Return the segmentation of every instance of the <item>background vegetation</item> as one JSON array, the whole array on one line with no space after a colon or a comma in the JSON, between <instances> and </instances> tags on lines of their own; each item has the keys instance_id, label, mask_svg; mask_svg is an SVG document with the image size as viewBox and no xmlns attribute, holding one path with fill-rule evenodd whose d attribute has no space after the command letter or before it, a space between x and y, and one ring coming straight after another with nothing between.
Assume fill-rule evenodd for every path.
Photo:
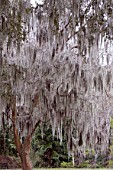
<instances>
[{"instance_id":1,"label":"background vegetation","mask_svg":"<svg viewBox=\"0 0 113 170\"><path fill-rule=\"evenodd\" d=\"M38 167L40 168L44 167L53 168L57 167L66 168L73 168L72 159L68 157L68 153L67 149L66 140L67 140L65 134L64 136L62 144L60 144L60 142L57 137L57 133L53 139L52 133L52 129L51 126L44 125L43 128L43 129L39 126L36 130L36 131L33 137L32 144L31 156L33 163L34 167ZM75 158L75 167L78 168L96 168L113 167L113 139L112 134L113 124L113 120L111 117L111 132L109 144L109 149L107 155L101 155L101 152L95 160L95 153L93 150L91 151L87 149L86 152L86 157L83 159L76 157ZM10 127L4 126L4 130L1 130L0 133L0 155L10 156L11 157L15 157L19 162L18 158L18 154L15 147L14 142L13 133L12 135Z\"/></svg>"}]
</instances>

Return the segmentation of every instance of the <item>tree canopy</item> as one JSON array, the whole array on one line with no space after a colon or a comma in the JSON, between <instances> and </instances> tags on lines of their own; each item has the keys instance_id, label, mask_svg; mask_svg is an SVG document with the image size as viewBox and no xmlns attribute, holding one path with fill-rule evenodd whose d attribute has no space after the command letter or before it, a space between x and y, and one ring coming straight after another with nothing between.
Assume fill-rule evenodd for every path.
<instances>
[{"instance_id":1,"label":"tree canopy","mask_svg":"<svg viewBox=\"0 0 113 170\"><path fill-rule=\"evenodd\" d=\"M62 125L64 125L66 133L68 137L68 149L73 156L76 147L77 154L84 154L85 147L93 148L98 151L106 152L109 141L110 115L112 112L112 85L113 81L112 76L112 57L111 52L113 32L112 17L113 19L113 1L97 0L45 0L41 5L37 3L36 8L32 7L29 1L23 0L13 0L7 1L1 0L0 5L1 8L0 13L1 17L0 28L0 112L1 116L0 123L3 127L6 120L8 124L13 124L14 129L16 129L21 140L23 143L23 137L25 138L33 133L37 125L37 122L43 124L44 119L52 125L53 137L56 130L62 143Z\"/></svg>"}]
</instances>

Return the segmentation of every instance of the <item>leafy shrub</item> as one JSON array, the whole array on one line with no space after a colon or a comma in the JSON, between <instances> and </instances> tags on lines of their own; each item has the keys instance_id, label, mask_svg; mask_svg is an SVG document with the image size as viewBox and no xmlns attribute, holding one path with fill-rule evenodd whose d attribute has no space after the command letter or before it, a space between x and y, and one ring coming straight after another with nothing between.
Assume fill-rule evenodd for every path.
<instances>
[{"instance_id":1,"label":"leafy shrub","mask_svg":"<svg viewBox=\"0 0 113 170\"><path fill-rule=\"evenodd\" d=\"M74 167L72 162L64 162L64 161L59 165L63 168L73 168Z\"/></svg>"},{"instance_id":2,"label":"leafy shrub","mask_svg":"<svg viewBox=\"0 0 113 170\"><path fill-rule=\"evenodd\" d=\"M108 160L108 166L109 168L113 168L113 160Z\"/></svg>"},{"instance_id":3,"label":"leafy shrub","mask_svg":"<svg viewBox=\"0 0 113 170\"><path fill-rule=\"evenodd\" d=\"M33 164L36 167L59 167L62 161L68 162L68 155L66 142L66 138L64 137L62 144L60 146L60 142L57 138L57 136L56 134L53 140L52 132L52 128L50 126L48 127L45 125L44 124L43 131L43 139L41 136L41 128L39 127L38 126L32 140L32 149L31 156Z\"/></svg>"},{"instance_id":4,"label":"leafy shrub","mask_svg":"<svg viewBox=\"0 0 113 170\"><path fill-rule=\"evenodd\" d=\"M113 118L110 118L110 127L113 128Z\"/></svg>"}]
</instances>

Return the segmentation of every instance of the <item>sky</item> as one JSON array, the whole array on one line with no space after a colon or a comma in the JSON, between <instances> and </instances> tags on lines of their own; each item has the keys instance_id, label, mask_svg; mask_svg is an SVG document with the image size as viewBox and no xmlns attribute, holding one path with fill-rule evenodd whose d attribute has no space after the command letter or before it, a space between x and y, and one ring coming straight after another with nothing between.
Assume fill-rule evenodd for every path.
<instances>
[{"instance_id":1,"label":"sky","mask_svg":"<svg viewBox=\"0 0 113 170\"><path fill-rule=\"evenodd\" d=\"M40 5L42 2L42 0L31 0L32 5L35 6L35 5L37 1Z\"/></svg>"}]
</instances>

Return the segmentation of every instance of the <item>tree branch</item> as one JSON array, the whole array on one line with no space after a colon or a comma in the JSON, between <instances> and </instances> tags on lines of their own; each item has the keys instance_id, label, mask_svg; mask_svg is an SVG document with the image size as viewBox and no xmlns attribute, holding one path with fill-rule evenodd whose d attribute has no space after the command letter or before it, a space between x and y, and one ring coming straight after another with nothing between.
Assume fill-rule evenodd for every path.
<instances>
[{"instance_id":1,"label":"tree branch","mask_svg":"<svg viewBox=\"0 0 113 170\"><path fill-rule=\"evenodd\" d=\"M6 117L11 120L12 124L14 123L13 119L8 116L5 112L3 112Z\"/></svg>"},{"instance_id":2,"label":"tree branch","mask_svg":"<svg viewBox=\"0 0 113 170\"><path fill-rule=\"evenodd\" d=\"M32 130L31 135L32 136L36 129L39 125L41 121L42 120L38 120L38 121L35 125L34 129Z\"/></svg>"}]
</instances>

